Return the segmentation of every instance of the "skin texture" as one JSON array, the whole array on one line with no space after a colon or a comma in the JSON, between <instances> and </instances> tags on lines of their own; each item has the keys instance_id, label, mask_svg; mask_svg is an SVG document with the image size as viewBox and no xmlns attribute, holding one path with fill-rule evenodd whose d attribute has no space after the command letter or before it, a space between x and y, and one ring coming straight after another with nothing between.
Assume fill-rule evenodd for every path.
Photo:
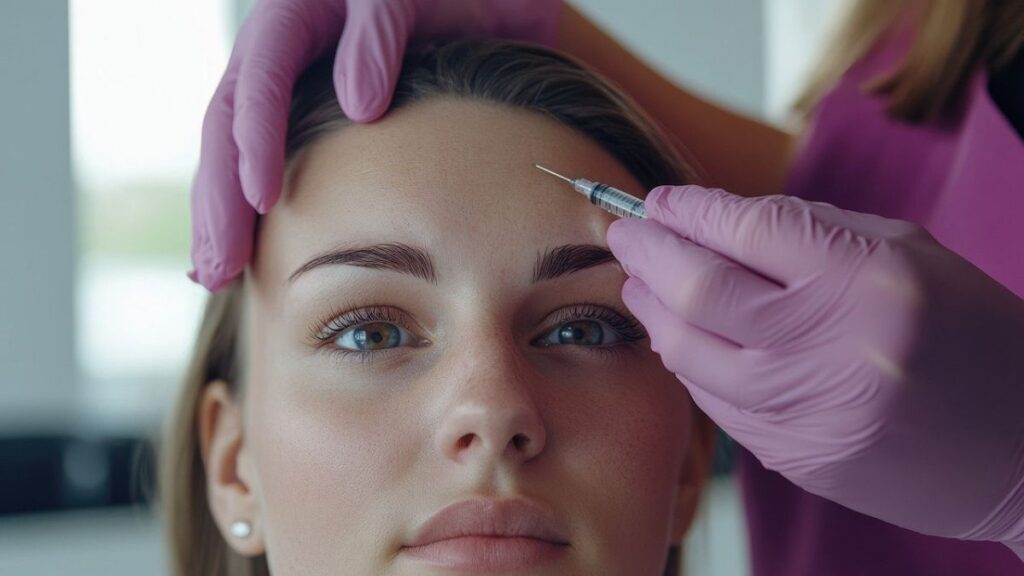
<instances>
[{"instance_id":1,"label":"skin texture","mask_svg":"<svg viewBox=\"0 0 1024 576\"><path fill-rule=\"evenodd\" d=\"M681 540L696 504L685 479L692 417L690 396L644 340L611 344L602 355L577 343L543 347L535 343L567 323L554 314L575 304L592 303L631 318L619 295L626 275L614 261L533 285L534 262L545 250L564 244L602 245L612 216L592 206L565 184L532 168L535 162L642 194L642 186L601 147L563 125L533 112L466 100L436 99L394 111L375 124L346 126L300 152L288 170L281 202L261 221L254 262L246 277L247 380L241 400L232 399L223 381L208 385L200 410L201 434L212 512L226 539L242 554L266 553L274 575L365 574L449 574L399 552L420 525L446 505L474 496L527 498L550 510L565 529L571 546L561 559L530 574L660 574L668 546ZM401 311L409 333L429 343L389 350L365 363L356 356L336 356L311 341L311 334L335 313L377 304ZM428 251L437 269L437 284L397 272L342 265L314 268L289 284L287 278L304 263L330 249L396 241ZM230 536L229 527L237 518L251 521L254 534L244 541Z\"/></svg>"}]
</instances>

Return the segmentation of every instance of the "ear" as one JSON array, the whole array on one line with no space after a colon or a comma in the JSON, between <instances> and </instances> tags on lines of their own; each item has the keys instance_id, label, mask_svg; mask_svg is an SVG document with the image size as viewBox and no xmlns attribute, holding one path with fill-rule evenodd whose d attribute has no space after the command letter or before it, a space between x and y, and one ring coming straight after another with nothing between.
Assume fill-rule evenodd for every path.
<instances>
[{"instance_id":1,"label":"ear","mask_svg":"<svg viewBox=\"0 0 1024 576\"><path fill-rule=\"evenodd\" d=\"M255 482L255 470L249 453L246 449L241 406L236 403L226 382L219 380L210 383L205 387L198 408L199 441L207 482L207 497L212 515L223 537L236 552L244 556L255 556L265 552L261 517L256 495L252 488ZM251 531L248 537L241 538L232 534L231 527L237 520L250 523Z\"/></svg>"},{"instance_id":2,"label":"ear","mask_svg":"<svg viewBox=\"0 0 1024 576\"><path fill-rule=\"evenodd\" d=\"M675 508L673 512L673 523L671 539L672 544L681 543L686 534L690 529L696 516L705 486L710 476L714 449L715 427L712 421L693 405L693 431L682 472L680 476Z\"/></svg>"}]
</instances>

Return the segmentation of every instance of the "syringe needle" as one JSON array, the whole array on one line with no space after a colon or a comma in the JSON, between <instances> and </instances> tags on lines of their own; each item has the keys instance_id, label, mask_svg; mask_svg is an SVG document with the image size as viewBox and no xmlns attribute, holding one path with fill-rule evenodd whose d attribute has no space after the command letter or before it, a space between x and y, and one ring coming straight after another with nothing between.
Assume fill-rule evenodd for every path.
<instances>
[{"instance_id":1,"label":"syringe needle","mask_svg":"<svg viewBox=\"0 0 1024 576\"><path fill-rule=\"evenodd\" d=\"M555 172L549 169L538 164L535 164L535 167L552 175L562 179L572 184L574 184L573 180Z\"/></svg>"},{"instance_id":2,"label":"syringe needle","mask_svg":"<svg viewBox=\"0 0 1024 576\"><path fill-rule=\"evenodd\" d=\"M584 178L570 179L536 163L535 167L547 173L570 183L574 190L587 197L590 202L613 214L622 217L646 218L646 211L643 199L638 198L607 184L591 181Z\"/></svg>"}]
</instances>

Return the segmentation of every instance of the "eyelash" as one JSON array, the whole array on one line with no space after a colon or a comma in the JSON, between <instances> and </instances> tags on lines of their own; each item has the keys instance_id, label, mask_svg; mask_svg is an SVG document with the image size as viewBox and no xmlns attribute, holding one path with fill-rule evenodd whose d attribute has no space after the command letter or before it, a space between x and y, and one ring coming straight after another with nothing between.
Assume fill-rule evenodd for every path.
<instances>
[{"instance_id":1,"label":"eyelash","mask_svg":"<svg viewBox=\"0 0 1024 576\"><path fill-rule=\"evenodd\" d=\"M333 346L334 341L348 329L372 322L387 322L411 331L409 325L414 325L403 312L387 305L372 305L348 311L337 311L320 318L311 329L312 338L317 348L327 348L332 355L369 363L373 358L393 352L395 348L380 350L350 350ZM640 323L623 313L611 310L603 305L583 303L559 309L553 320L555 327L578 320L593 320L603 322L618 333L620 340L617 344L599 346L579 346L592 354L613 356L622 352L622 345L645 339L648 335Z\"/></svg>"},{"instance_id":2,"label":"eyelash","mask_svg":"<svg viewBox=\"0 0 1024 576\"><path fill-rule=\"evenodd\" d=\"M371 305L356 309L345 311L337 310L318 320L313 326L312 337L318 348L326 348L330 354L336 357L353 358L361 362L369 362L372 358L388 352L388 350L349 350L332 346L333 342L345 331L359 325L374 322L388 322L409 330L410 322L405 318L404 314L393 308L385 305Z\"/></svg>"},{"instance_id":3,"label":"eyelash","mask_svg":"<svg viewBox=\"0 0 1024 576\"><path fill-rule=\"evenodd\" d=\"M560 309L555 315L554 324L559 325L578 320L595 320L603 322L615 330L620 335L623 342L632 342L644 339L648 336L640 323L623 313L611 310L605 306L587 303L581 303ZM586 348L601 348L592 346Z\"/></svg>"}]
</instances>

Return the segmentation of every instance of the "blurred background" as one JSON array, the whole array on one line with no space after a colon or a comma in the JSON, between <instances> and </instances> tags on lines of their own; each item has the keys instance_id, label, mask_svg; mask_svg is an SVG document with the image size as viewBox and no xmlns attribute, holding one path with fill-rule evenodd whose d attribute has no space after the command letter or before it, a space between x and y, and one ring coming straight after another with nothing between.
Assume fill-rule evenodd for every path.
<instances>
[{"instance_id":1,"label":"blurred background","mask_svg":"<svg viewBox=\"0 0 1024 576\"><path fill-rule=\"evenodd\" d=\"M152 483L154 447L192 344L205 291L185 278L189 262L189 188L198 161L202 116L228 59L234 36L253 0L0 0L0 262L4 263L0 277L0 575L76 574L81 575L166 574L159 522L146 491ZM827 32L840 0L576 0L574 4L669 76L733 109L783 124L788 106ZM688 550L689 574L746 575L747 544L727 448L718 455L717 473Z\"/></svg>"}]
</instances>

